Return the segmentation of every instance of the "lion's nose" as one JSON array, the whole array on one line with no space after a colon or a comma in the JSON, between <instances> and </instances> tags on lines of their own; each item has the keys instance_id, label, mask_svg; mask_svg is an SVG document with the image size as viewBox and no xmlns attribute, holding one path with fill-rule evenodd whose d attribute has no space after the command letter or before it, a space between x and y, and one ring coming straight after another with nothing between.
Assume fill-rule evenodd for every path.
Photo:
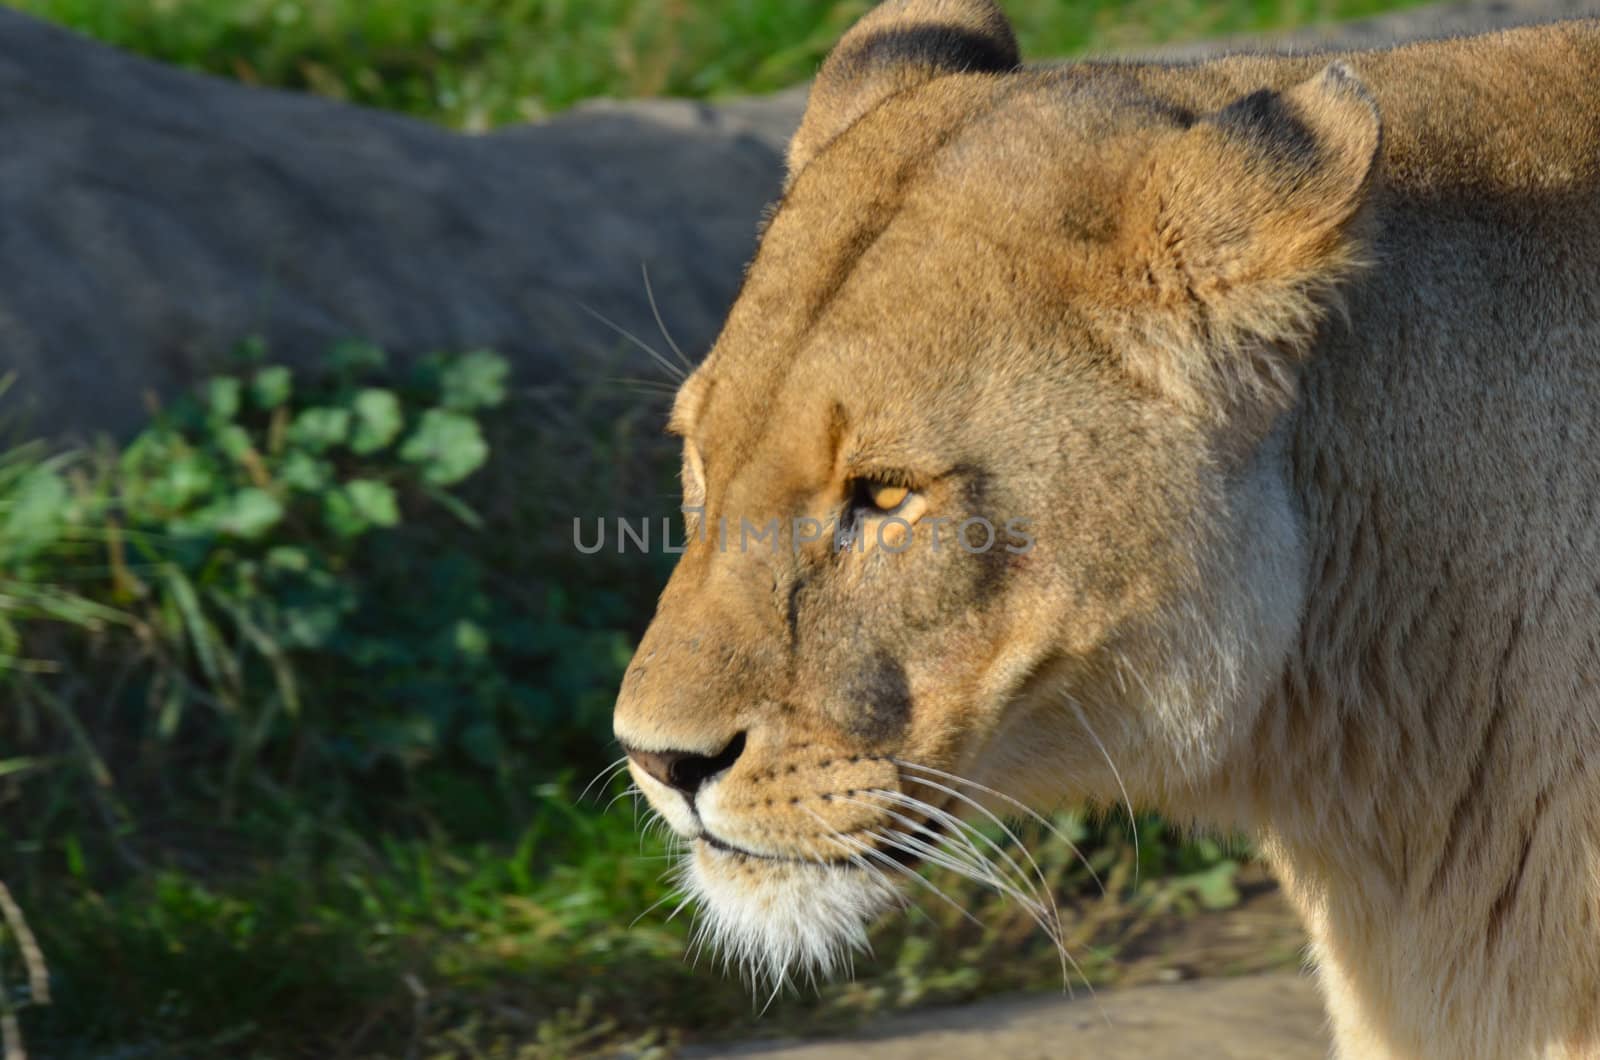
<instances>
[{"instance_id":1,"label":"lion's nose","mask_svg":"<svg viewBox=\"0 0 1600 1060\"><path fill-rule=\"evenodd\" d=\"M681 792L691 799L707 781L729 769L739 757L745 747L746 737L741 731L717 754L709 756L693 752L669 750L659 751L645 751L624 745L624 749L630 760L654 779Z\"/></svg>"}]
</instances>

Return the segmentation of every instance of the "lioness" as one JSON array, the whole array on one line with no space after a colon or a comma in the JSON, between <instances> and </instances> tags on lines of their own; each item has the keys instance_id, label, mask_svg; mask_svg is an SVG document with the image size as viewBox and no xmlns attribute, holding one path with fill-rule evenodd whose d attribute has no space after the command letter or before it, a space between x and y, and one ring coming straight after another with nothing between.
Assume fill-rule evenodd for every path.
<instances>
[{"instance_id":1,"label":"lioness","mask_svg":"<svg viewBox=\"0 0 1600 1060\"><path fill-rule=\"evenodd\" d=\"M898 0L871 11L823 66L789 155L789 181L716 347L678 393L670 428L682 437L690 540L623 684L614 721L638 787L691 849L685 875L722 945L772 970L833 970L919 859L979 865L1026 891L960 824L1013 806L1124 799L1181 820L1252 832L1307 922L1341 1057L1600 1057L1600 22L1575 22L1346 56L1238 56L1196 65L1090 63L1023 71L1010 27L990 0Z\"/></svg>"}]
</instances>

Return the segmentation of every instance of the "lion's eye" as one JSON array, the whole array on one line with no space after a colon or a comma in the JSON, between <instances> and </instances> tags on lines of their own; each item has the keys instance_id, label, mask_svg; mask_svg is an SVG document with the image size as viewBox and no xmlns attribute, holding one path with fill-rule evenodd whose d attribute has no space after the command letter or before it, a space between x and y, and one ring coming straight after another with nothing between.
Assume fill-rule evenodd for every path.
<instances>
[{"instance_id":1,"label":"lion's eye","mask_svg":"<svg viewBox=\"0 0 1600 1060\"><path fill-rule=\"evenodd\" d=\"M886 478L858 477L850 482L850 497L842 524L843 533L841 540L848 542L852 550L865 550L881 546L895 552L902 550L912 525L918 521L927 508L926 497L911 487Z\"/></svg>"},{"instance_id":2,"label":"lion's eye","mask_svg":"<svg viewBox=\"0 0 1600 1060\"><path fill-rule=\"evenodd\" d=\"M877 479L864 478L855 480L852 490L852 506L863 515L886 515L897 511L906 503L912 492L907 487Z\"/></svg>"},{"instance_id":3,"label":"lion's eye","mask_svg":"<svg viewBox=\"0 0 1600 1060\"><path fill-rule=\"evenodd\" d=\"M909 495L909 490L905 487L880 483L868 483L868 489L867 496L872 506L882 512L890 512L901 506Z\"/></svg>"}]
</instances>

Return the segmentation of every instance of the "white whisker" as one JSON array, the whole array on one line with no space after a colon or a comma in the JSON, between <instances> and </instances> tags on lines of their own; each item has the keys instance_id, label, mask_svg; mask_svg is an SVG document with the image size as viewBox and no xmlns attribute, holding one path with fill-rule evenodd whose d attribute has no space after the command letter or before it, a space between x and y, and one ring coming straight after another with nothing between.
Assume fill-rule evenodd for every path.
<instances>
[{"instance_id":1,"label":"white whisker","mask_svg":"<svg viewBox=\"0 0 1600 1060\"><path fill-rule=\"evenodd\" d=\"M673 380L681 384L688 376L681 367L675 364L658 351L628 330L617 324L585 303L578 301L578 306L585 312L598 321L603 324L647 354Z\"/></svg>"},{"instance_id":2,"label":"white whisker","mask_svg":"<svg viewBox=\"0 0 1600 1060\"><path fill-rule=\"evenodd\" d=\"M1138 826L1132 802L1121 775L1108 750L1089 722L1085 713L1077 702L1070 697L1066 697L1066 701L1099 749L1112 772L1121 792L1130 824L1134 849L1134 882L1138 881L1140 863Z\"/></svg>"},{"instance_id":3,"label":"white whisker","mask_svg":"<svg viewBox=\"0 0 1600 1060\"><path fill-rule=\"evenodd\" d=\"M656 909L679 896L677 892L668 892L668 893L647 907L630 922L629 927L630 930L638 924L643 918ZM670 914L667 919L669 922L671 918Z\"/></svg>"},{"instance_id":4,"label":"white whisker","mask_svg":"<svg viewBox=\"0 0 1600 1060\"><path fill-rule=\"evenodd\" d=\"M835 795L834 799L863 807L887 816L904 826L911 828L927 836L929 840L937 845L946 839L937 830L904 815L872 803L842 795ZM953 827L946 823L952 829L948 837L960 840L966 851L971 855L970 865L993 867L989 858L971 842L966 833L968 826L955 818ZM862 793L895 801L932 816L950 816L918 800L884 789L865 789Z\"/></svg>"},{"instance_id":5,"label":"white whisker","mask_svg":"<svg viewBox=\"0 0 1600 1060\"><path fill-rule=\"evenodd\" d=\"M1004 822L994 813L975 799L943 784L924 778L910 778L916 783L931 787L959 800L975 809L1003 831L1008 839L1015 843L1033 870L1043 879L1044 875L1028 848ZM1052 826L1045 822L1047 827L1063 841L1067 843L1070 849L1082 859L1082 854L1073 843ZM1034 811L1029 810L1030 815L1043 820ZM917 767L929 769L932 773L931 767ZM978 787L974 782L967 781ZM959 780L965 778L953 778Z\"/></svg>"},{"instance_id":6,"label":"white whisker","mask_svg":"<svg viewBox=\"0 0 1600 1060\"><path fill-rule=\"evenodd\" d=\"M637 786L631 785L629 788L618 794L606 803L600 812L603 814L609 811L615 804L623 799L636 794L642 794Z\"/></svg>"},{"instance_id":7,"label":"white whisker","mask_svg":"<svg viewBox=\"0 0 1600 1060\"><path fill-rule=\"evenodd\" d=\"M676 907L664 918L663 923L670 923L681 912L692 904L694 895L691 893L685 895Z\"/></svg>"},{"instance_id":8,"label":"white whisker","mask_svg":"<svg viewBox=\"0 0 1600 1060\"><path fill-rule=\"evenodd\" d=\"M641 260L641 270L648 301L659 330L671 349L687 372L693 372L693 365L676 342L665 325L656 300L650 279L647 265Z\"/></svg>"},{"instance_id":9,"label":"white whisker","mask_svg":"<svg viewBox=\"0 0 1600 1060\"><path fill-rule=\"evenodd\" d=\"M867 834L891 846L921 858L927 864L945 868L975 882L980 883L1018 901L1055 942L1057 934L1037 915L1047 909L1035 895L1025 892L1019 887L1003 878L987 866L976 866L963 860L951 857L939 848L897 830L887 829L883 831L869 830Z\"/></svg>"},{"instance_id":10,"label":"white whisker","mask_svg":"<svg viewBox=\"0 0 1600 1060\"><path fill-rule=\"evenodd\" d=\"M1041 925L1055 944L1062 962L1063 981L1070 997L1071 989L1068 964L1088 983L1077 963L1067 951L1059 909L1049 880L1025 843L995 814L976 800L954 789L923 777L905 778L934 788L974 808L997 826L1016 845L1041 883L1048 902L1049 913L1055 930ZM1104 893L1105 887L1077 845L1036 812L1014 798L963 777L930 767L895 759L897 765L947 777L956 782L963 783L990 794L1022 809L1031 817L1041 822L1049 832L1059 838L1084 865ZM1019 867L1014 867L1018 876L1026 876ZM1008 863L1015 866L1015 862L1002 852Z\"/></svg>"},{"instance_id":11,"label":"white whisker","mask_svg":"<svg viewBox=\"0 0 1600 1060\"><path fill-rule=\"evenodd\" d=\"M998 854L1013 875L1011 879L1015 881L1027 880L1031 877L1000 845L955 815L909 795L884 789L869 789L867 793L907 805L936 819L950 829L952 835L959 836L978 862L993 870L992 860L973 844L970 836L975 836ZM1031 882L1026 885L1036 894L1041 888L1052 907L1054 903L1048 879L1035 865L1035 871L1040 883L1040 888L1034 888ZM898 814L893 814L900 821L906 820Z\"/></svg>"},{"instance_id":12,"label":"white whisker","mask_svg":"<svg viewBox=\"0 0 1600 1060\"><path fill-rule=\"evenodd\" d=\"M1082 864L1103 894L1106 890L1105 885L1092 865L1075 842L1052 823L1049 819L1019 800L1005 793L962 776L922 764L896 758L892 761L900 768L913 770L965 785L980 793L989 795L1020 811L1028 818L1038 823L1051 835L1066 846ZM972 799L926 780L910 779L937 788L968 803L999 823L992 813Z\"/></svg>"},{"instance_id":13,"label":"white whisker","mask_svg":"<svg viewBox=\"0 0 1600 1060\"><path fill-rule=\"evenodd\" d=\"M1047 916L1049 923L1040 925L1058 950L1064 984L1070 997L1072 991L1068 968L1069 962L1076 967L1065 945L1065 934L1060 912L1050 881L1032 858L1028 857L1039 886L1034 886L1030 877L1000 845L959 817L903 793L873 789L868 793L912 806L944 823L953 836L958 836L982 867L985 882L1007 894L1007 884L1013 884L1019 889L1026 885L1033 905ZM997 870L992 860L973 844L970 836L975 836L998 854L1013 875L1007 877ZM1017 894L1017 899L1027 907L1030 901ZM1018 841L1024 855L1028 854L1026 846ZM891 814L898 819L905 820L898 814Z\"/></svg>"},{"instance_id":14,"label":"white whisker","mask_svg":"<svg viewBox=\"0 0 1600 1060\"><path fill-rule=\"evenodd\" d=\"M868 794L909 805L918 811L939 819L950 831L950 838L959 838L971 857L958 859L959 864L953 863L951 854L938 845L945 840L938 833L894 811L849 800L887 814L898 822L916 829L931 837L935 843L915 842L929 849L916 852L930 863L942 866L1048 912L1055 928L1046 932L1059 947L1063 933L1059 914L1048 879L1035 868L1039 884L1035 886L1031 878L999 844L955 816L907 795L882 789L869 789ZM972 842L971 836L975 836L996 852L1012 875L1002 872L991 859Z\"/></svg>"},{"instance_id":15,"label":"white whisker","mask_svg":"<svg viewBox=\"0 0 1600 1060\"><path fill-rule=\"evenodd\" d=\"M626 768L628 761L628 756L624 755L601 770L585 787L573 802L580 803L597 784L603 787L603 783L608 782L620 771Z\"/></svg>"},{"instance_id":16,"label":"white whisker","mask_svg":"<svg viewBox=\"0 0 1600 1060\"><path fill-rule=\"evenodd\" d=\"M605 377L605 383L615 384L638 393L647 394L657 397L669 399L677 393L677 386L667 382L620 376Z\"/></svg>"},{"instance_id":17,"label":"white whisker","mask_svg":"<svg viewBox=\"0 0 1600 1060\"><path fill-rule=\"evenodd\" d=\"M835 829L817 814L806 807L800 807L819 821L828 831L827 839L840 844L847 850L853 849L864 855L875 859L903 874L925 887L965 918L980 928L984 927L982 922L942 890L909 867L902 864L871 845Z\"/></svg>"},{"instance_id":18,"label":"white whisker","mask_svg":"<svg viewBox=\"0 0 1600 1060\"><path fill-rule=\"evenodd\" d=\"M1036 899L1001 881L990 873L972 870L964 863L943 859L925 843L894 831L887 835L872 831L867 833L880 841L921 857L933 864L940 864L968 878L991 887L1018 902L1022 909L1051 942L1062 964L1063 985L1069 997L1073 996L1070 974L1075 972L1094 997L1094 990L1082 968L1067 949L1060 920L1053 903L1047 907Z\"/></svg>"}]
</instances>

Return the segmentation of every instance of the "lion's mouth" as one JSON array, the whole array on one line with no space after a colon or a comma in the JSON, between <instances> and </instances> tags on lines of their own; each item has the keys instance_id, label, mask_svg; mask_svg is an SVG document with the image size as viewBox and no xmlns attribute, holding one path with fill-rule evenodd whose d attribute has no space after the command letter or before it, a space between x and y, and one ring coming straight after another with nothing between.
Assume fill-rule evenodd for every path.
<instances>
[{"instance_id":1,"label":"lion's mouth","mask_svg":"<svg viewBox=\"0 0 1600 1060\"><path fill-rule=\"evenodd\" d=\"M933 813L922 813L910 818L903 811L888 819L881 825L838 834L838 841L853 848L836 857L789 855L756 851L723 838L704 828L694 839L725 855L769 863L848 868L862 868L887 861L913 872L926 860L926 854L940 847L949 832L936 807Z\"/></svg>"},{"instance_id":2,"label":"lion's mouth","mask_svg":"<svg viewBox=\"0 0 1600 1060\"><path fill-rule=\"evenodd\" d=\"M761 861L792 864L819 864L819 860L755 852L722 839L707 831L703 831L695 838L710 847L726 854Z\"/></svg>"}]
</instances>

